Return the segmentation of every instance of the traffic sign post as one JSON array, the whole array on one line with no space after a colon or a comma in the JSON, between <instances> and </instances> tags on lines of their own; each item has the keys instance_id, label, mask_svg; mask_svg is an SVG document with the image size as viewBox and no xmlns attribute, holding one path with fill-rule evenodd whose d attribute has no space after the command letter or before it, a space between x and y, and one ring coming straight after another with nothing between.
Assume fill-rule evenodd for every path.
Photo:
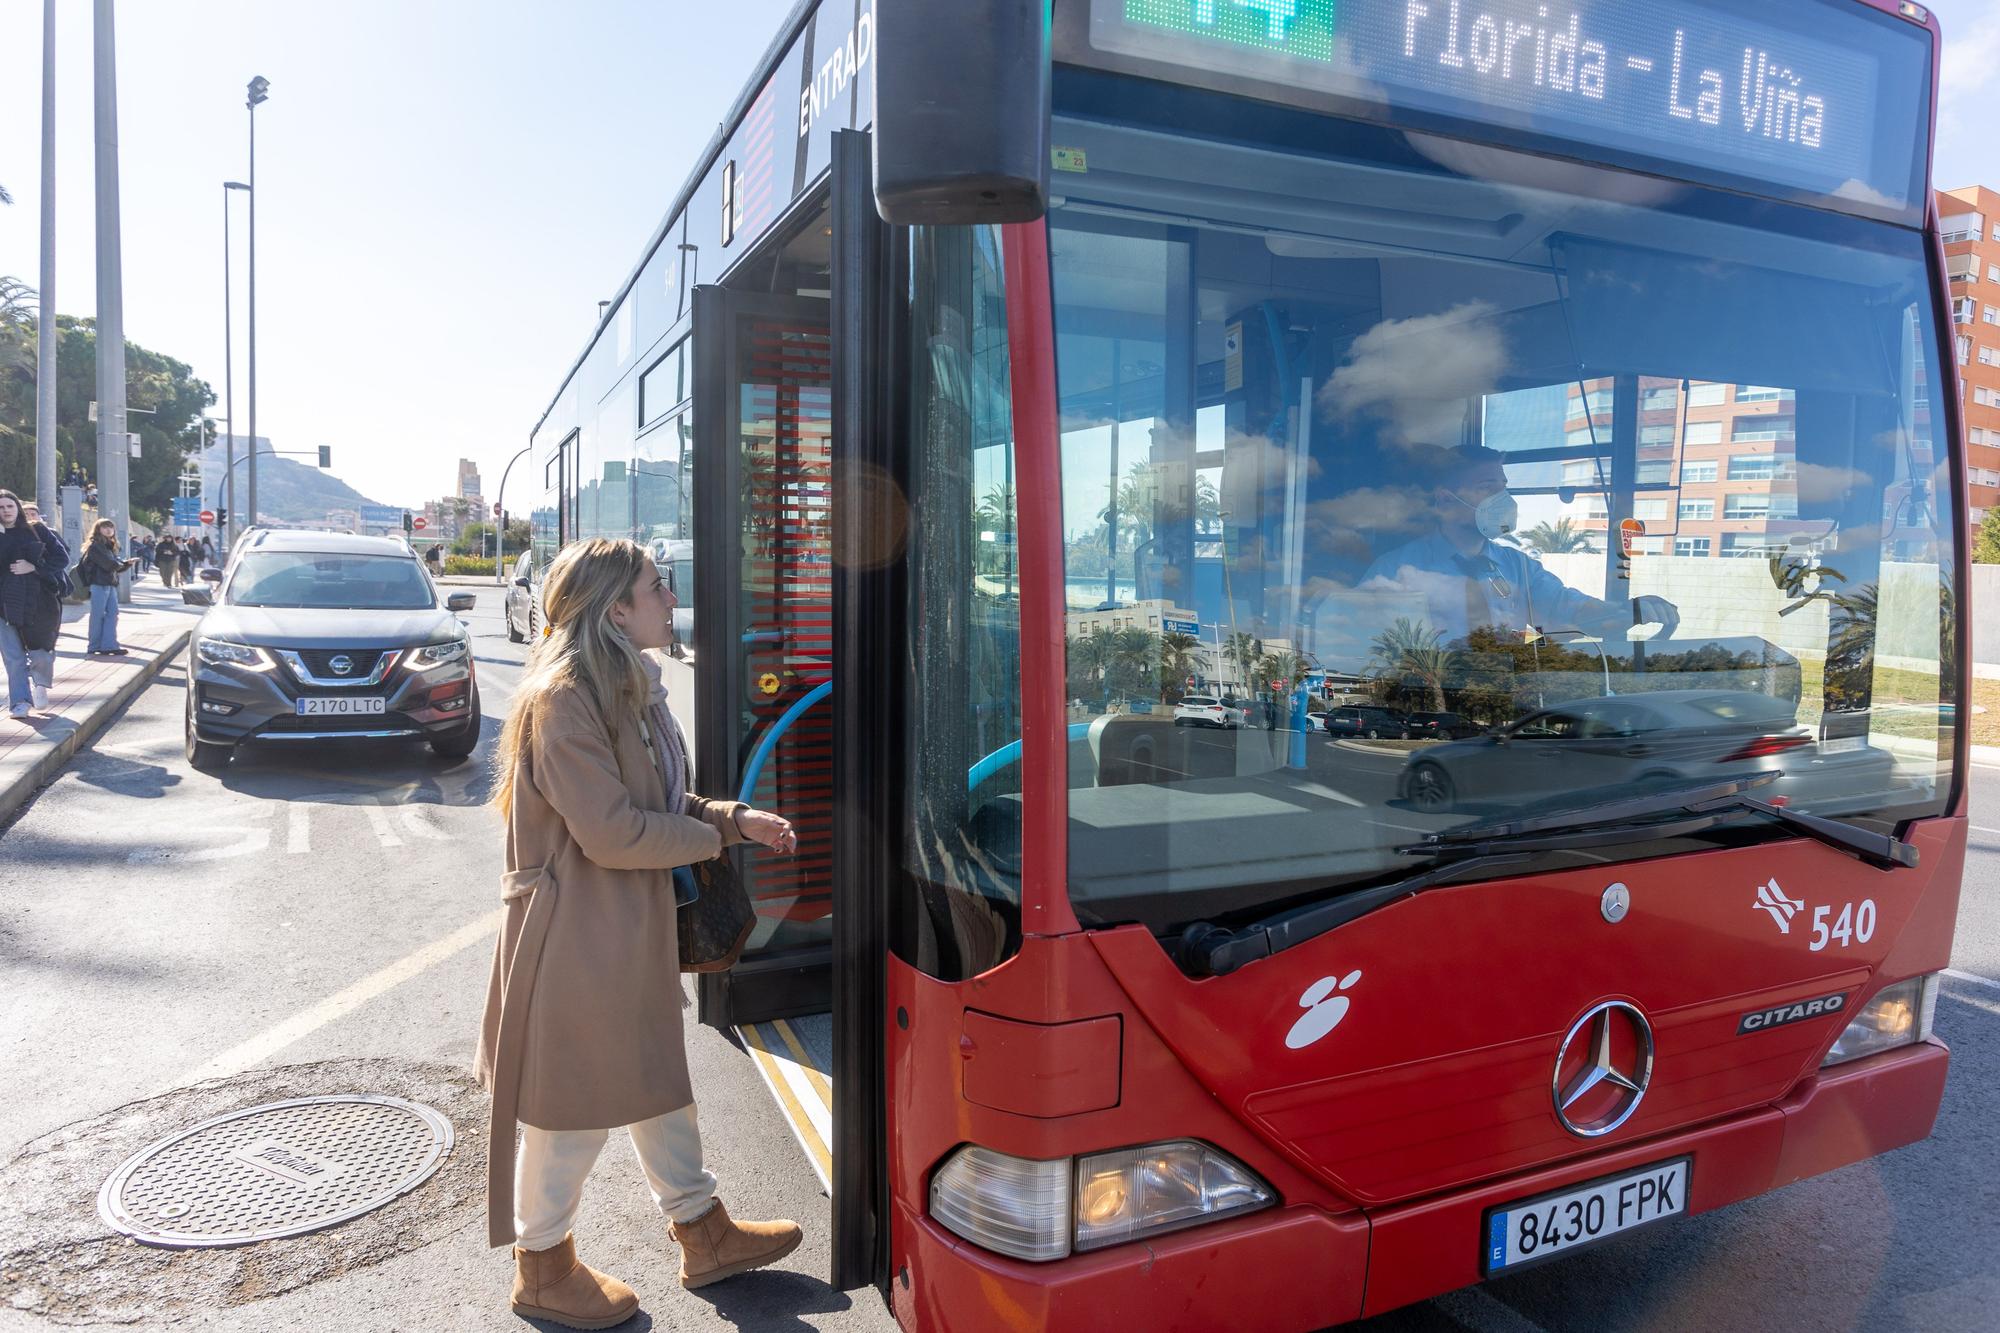
<instances>
[{"instance_id":1,"label":"traffic sign post","mask_svg":"<svg viewBox=\"0 0 2000 1333\"><path fill-rule=\"evenodd\" d=\"M216 515L213 510L203 509L199 514L200 523L205 526L211 526L215 523Z\"/></svg>"},{"instance_id":2,"label":"traffic sign post","mask_svg":"<svg viewBox=\"0 0 2000 1333\"><path fill-rule=\"evenodd\" d=\"M427 528L429 522L427 518L423 516L415 516L411 522L411 526L418 531L422 531Z\"/></svg>"}]
</instances>

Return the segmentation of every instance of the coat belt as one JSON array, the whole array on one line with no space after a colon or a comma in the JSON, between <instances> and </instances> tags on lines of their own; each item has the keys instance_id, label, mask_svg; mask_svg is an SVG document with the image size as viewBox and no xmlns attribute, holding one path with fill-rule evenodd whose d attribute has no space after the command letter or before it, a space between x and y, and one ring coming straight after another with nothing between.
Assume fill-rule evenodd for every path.
<instances>
[{"instance_id":1,"label":"coat belt","mask_svg":"<svg viewBox=\"0 0 2000 1333\"><path fill-rule=\"evenodd\" d=\"M526 895L526 908L502 995L500 1020L493 1056L487 1193L490 1247L508 1246L515 1243L514 1192L517 1120L529 1012L541 957L556 903L556 882L544 870L524 875L517 872L504 877L503 900L511 903Z\"/></svg>"}]
</instances>

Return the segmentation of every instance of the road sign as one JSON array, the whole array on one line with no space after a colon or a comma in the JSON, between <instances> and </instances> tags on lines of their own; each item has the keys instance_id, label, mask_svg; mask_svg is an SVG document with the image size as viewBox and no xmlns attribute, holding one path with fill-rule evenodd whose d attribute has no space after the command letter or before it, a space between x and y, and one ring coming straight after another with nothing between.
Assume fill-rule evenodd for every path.
<instances>
[{"instance_id":1,"label":"road sign","mask_svg":"<svg viewBox=\"0 0 2000 1333\"><path fill-rule=\"evenodd\" d=\"M1633 554L1637 540L1644 535L1646 530L1644 521L1635 517L1626 517L1619 522L1619 535L1621 554L1628 557Z\"/></svg>"},{"instance_id":2,"label":"road sign","mask_svg":"<svg viewBox=\"0 0 2000 1333\"><path fill-rule=\"evenodd\" d=\"M1164 618L1162 622L1163 630L1168 633L1176 633L1198 637L1199 633L1199 622Z\"/></svg>"},{"instance_id":3,"label":"road sign","mask_svg":"<svg viewBox=\"0 0 2000 1333\"><path fill-rule=\"evenodd\" d=\"M492 507L492 513L498 518L503 512L502 507L500 502L496 501Z\"/></svg>"},{"instance_id":4,"label":"road sign","mask_svg":"<svg viewBox=\"0 0 2000 1333\"><path fill-rule=\"evenodd\" d=\"M421 531L426 529L429 524L429 520L423 516L415 516L412 521L412 527L416 530Z\"/></svg>"},{"instance_id":5,"label":"road sign","mask_svg":"<svg viewBox=\"0 0 2000 1333\"><path fill-rule=\"evenodd\" d=\"M372 505L359 506L359 514L361 523L366 526L401 527L405 511L398 506Z\"/></svg>"},{"instance_id":6,"label":"road sign","mask_svg":"<svg viewBox=\"0 0 2000 1333\"><path fill-rule=\"evenodd\" d=\"M184 527L191 527L207 520L203 516L200 498L195 496L172 497L170 522L173 526Z\"/></svg>"},{"instance_id":7,"label":"road sign","mask_svg":"<svg viewBox=\"0 0 2000 1333\"><path fill-rule=\"evenodd\" d=\"M205 509L199 512L199 520L202 525L213 525L215 521L215 513L211 510Z\"/></svg>"}]
</instances>

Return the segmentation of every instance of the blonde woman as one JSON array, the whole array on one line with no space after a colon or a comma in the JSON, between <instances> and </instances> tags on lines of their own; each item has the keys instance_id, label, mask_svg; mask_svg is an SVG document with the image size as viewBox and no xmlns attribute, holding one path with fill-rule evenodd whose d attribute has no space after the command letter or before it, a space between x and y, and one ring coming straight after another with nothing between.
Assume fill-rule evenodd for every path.
<instances>
[{"instance_id":1,"label":"blonde woman","mask_svg":"<svg viewBox=\"0 0 2000 1333\"><path fill-rule=\"evenodd\" d=\"M578 1262L570 1230L586 1179L612 1127L627 1126L649 1186L682 1252L681 1282L690 1289L773 1262L796 1249L802 1234L793 1222L738 1223L730 1218L704 1165L685 1056L672 868L718 856L726 846L747 840L784 853L796 849L790 822L738 803L692 795L684 743L649 650L669 647L675 598L641 546L599 538L569 546L553 562L543 587L548 635L538 644L499 741L496 803L507 821L505 923L494 961L479 1050L478 1075L493 1094L488 1191L489 1243L515 1245L514 1313L584 1329L611 1327L637 1312L633 1289Z\"/></svg>"}]
</instances>

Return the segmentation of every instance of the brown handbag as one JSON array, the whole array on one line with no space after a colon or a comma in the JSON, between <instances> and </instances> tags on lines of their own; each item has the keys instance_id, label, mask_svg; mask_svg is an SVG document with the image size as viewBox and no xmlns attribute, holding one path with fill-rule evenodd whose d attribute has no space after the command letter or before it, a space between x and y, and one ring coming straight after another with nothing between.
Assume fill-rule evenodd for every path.
<instances>
[{"instance_id":1,"label":"brown handbag","mask_svg":"<svg viewBox=\"0 0 2000 1333\"><path fill-rule=\"evenodd\" d=\"M675 869L679 966L682 972L704 973L726 971L737 961L756 921L747 892L728 854ZM687 897L691 885L694 895L691 901Z\"/></svg>"}]
</instances>

